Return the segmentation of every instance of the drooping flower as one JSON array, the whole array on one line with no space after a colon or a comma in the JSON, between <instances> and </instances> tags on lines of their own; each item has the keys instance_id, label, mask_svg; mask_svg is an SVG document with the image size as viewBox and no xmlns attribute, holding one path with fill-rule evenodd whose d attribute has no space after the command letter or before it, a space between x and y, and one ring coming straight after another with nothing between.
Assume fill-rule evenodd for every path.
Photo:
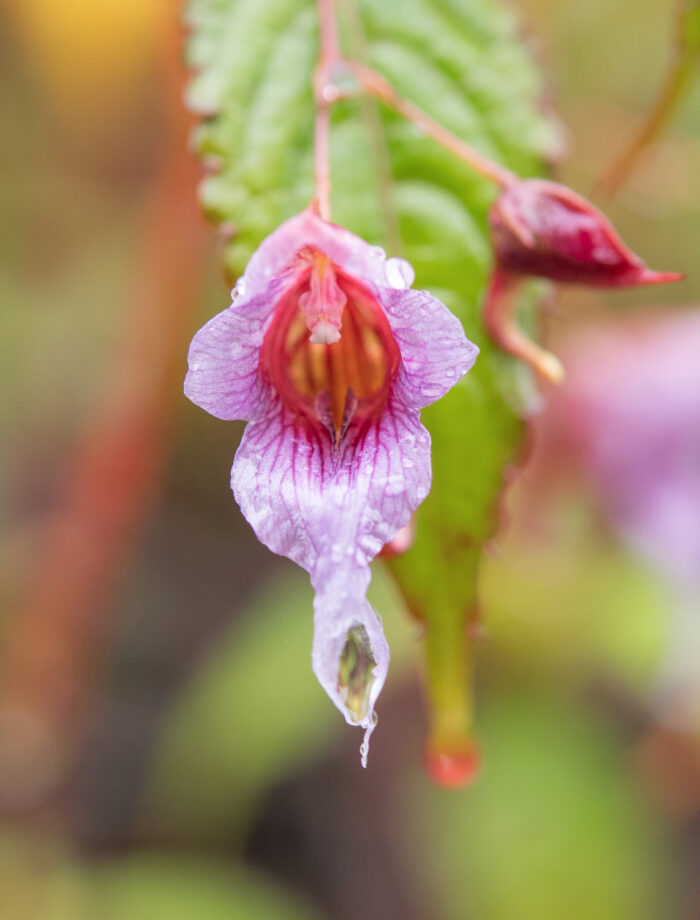
<instances>
[{"instance_id":1,"label":"drooping flower","mask_svg":"<svg viewBox=\"0 0 700 920\"><path fill-rule=\"evenodd\" d=\"M325 222L310 208L280 226L259 246L234 290L233 304L198 331L191 345L185 395L219 419L245 419L248 423L232 466L231 487L243 513L264 545L308 570L315 590L312 662L315 675L348 723L364 726L363 765L376 719L374 707L388 671L389 651L379 618L366 598L371 560L409 521L414 510L426 496L431 485L430 437L419 421L419 410L443 396L472 365L479 350L466 339L458 320L428 292L412 290L413 270L406 261L391 258L341 227Z\"/></svg>"},{"instance_id":2,"label":"drooping flower","mask_svg":"<svg viewBox=\"0 0 700 920\"><path fill-rule=\"evenodd\" d=\"M515 322L513 294L519 280L527 276L543 277L559 283L574 283L598 288L655 285L683 279L683 274L653 271L625 245L606 217L584 198L563 185L540 179L527 179L514 182L505 188L492 206L489 217L495 260L495 266L484 310L484 321L493 338L506 350L526 361L551 381L560 382L564 370L558 359L529 340Z\"/></svg>"}]
</instances>

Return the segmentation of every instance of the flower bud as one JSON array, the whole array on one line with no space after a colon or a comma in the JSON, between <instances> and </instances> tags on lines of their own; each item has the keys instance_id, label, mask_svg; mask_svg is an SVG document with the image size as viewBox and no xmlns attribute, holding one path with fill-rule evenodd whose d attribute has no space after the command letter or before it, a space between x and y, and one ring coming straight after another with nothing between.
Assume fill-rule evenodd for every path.
<instances>
[{"instance_id":1,"label":"flower bud","mask_svg":"<svg viewBox=\"0 0 700 920\"><path fill-rule=\"evenodd\" d=\"M490 218L493 244L499 266L504 270L516 274L545 277L557 282L582 284L599 287L610 287L658 284L682 279L683 274L654 272L624 244L608 220L585 199L564 186L544 180L532 179L517 182L504 190L491 209Z\"/></svg>"},{"instance_id":2,"label":"flower bud","mask_svg":"<svg viewBox=\"0 0 700 920\"><path fill-rule=\"evenodd\" d=\"M653 271L625 245L606 217L586 200L563 185L540 179L519 180L505 188L492 207L489 217L496 262L484 309L484 323L489 334L500 347L529 364L544 378L556 383L564 379L563 367L557 358L534 343L519 328L515 319L515 289L517 282L526 276L545 277L555 282L581 284L593 287L615 287L659 284L683 279L682 274Z\"/></svg>"}]
</instances>

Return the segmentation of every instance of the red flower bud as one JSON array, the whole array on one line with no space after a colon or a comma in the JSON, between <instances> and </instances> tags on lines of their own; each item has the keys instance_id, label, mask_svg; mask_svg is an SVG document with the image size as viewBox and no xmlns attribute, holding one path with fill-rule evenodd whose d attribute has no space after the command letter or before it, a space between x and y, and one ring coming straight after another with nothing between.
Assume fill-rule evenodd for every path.
<instances>
[{"instance_id":1,"label":"red flower bud","mask_svg":"<svg viewBox=\"0 0 700 920\"><path fill-rule=\"evenodd\" d=\"M654 272L625 245L606 217L586 200L563 185L539 179L530 179L517 182L506 188L496 201L490 212L493 245L500 267L508 272L545 277L557 282L576 283L599 287L610 287L658 284L682 279L683 274Z\"/></svg>"},{"instance_id":2,"label":"red flower bud","mask_svg":"<svg viewBox=\"0 0 700 920\"><path fill-rule=\"evenodd\" d=\"M659 284L683 279L683 274L657 272L648 268L643 261L624 244L608 220L585 199L564 186L546 180L528 179L518 181L506 187L493 205L489 216L496 263L484 310L484 322L493 339L505 350L525 361L550 381L559 382L563 377L563 369L558 359L529 340L514 321L513 283L525 276L546 277L556 282L581 284L596 287L614 287Z\"/></svg>"}]
</instances>

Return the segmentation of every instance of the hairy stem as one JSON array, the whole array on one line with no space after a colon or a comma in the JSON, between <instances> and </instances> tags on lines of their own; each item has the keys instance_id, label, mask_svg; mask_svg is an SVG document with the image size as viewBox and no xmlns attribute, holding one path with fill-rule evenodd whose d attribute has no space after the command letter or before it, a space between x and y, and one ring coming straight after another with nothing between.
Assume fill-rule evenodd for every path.
<instances>
[{"instance_id":1,"label":"hairy stem","mask_svg":"<svg viewBox=\"0 0 700 920\"><path fill-rule=\"evenodd\" d=\"M335 0L317 0L320 34L320 54L314 80L316 111L314 139L315 204L321 217L326 220L330 219L330 194L331 190L329 149L330 113L332 104L345 96L333 83L333 71L341 66L354 75L365 93L379 100L418 127L427 135L479 174L502 188L512 185L518 178L513 172L482 154L431 117L417 105L399 95L387 79L360 61L342 57L338 37L338 25Z\"/></svg>"}]
</instances>

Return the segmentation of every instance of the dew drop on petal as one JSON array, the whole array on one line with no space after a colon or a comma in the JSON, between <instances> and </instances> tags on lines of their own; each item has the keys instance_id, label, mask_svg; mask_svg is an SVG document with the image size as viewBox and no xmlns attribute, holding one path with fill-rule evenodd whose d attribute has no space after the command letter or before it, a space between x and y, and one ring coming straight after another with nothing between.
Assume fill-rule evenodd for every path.
<instances>
[{"instance_id":1,"label":"dew drop on petal","mask_svg":"<svg viewBox=\"0 0 700 920\"><path fill-rule=\"evenodd\" d=\"M336 86L332 85L325 85L322 90L322 95L323 99L327 102L332 103L338 100L340 96L339 90Z\"/></svg>"},{"instance_id":2,"label":"dew drop on petal","mask_svg":"<svg viewBox=\"0 0 700 920\"><path fill-rule=\"evenodd\" d=\"M237 282L232 293L232 297L235 301L235 299L240 296L244 296L246 291L246 281L242 276Z\"/></svg>"},{"instance_id":3,"label":"dew drop on petal","mask_svg":"<svg viewBox=\"0 0 700 920\"><path fill-rule=\"evenodd\" d=\"M387 281L390 286L397 289L406 289L411 287L415 278L415 273L413 268L410 263L400 258L394 257L387 260L385 268Z\"/></svg>"},{"instance_id":4,"label":"dew drop on petal","mask_svg":"<svg viewBox=\"0 0 700 920\"><path fill-rule=\"evenodd\" d=\"M609 265L618 265L622 260L619 254L610 247L602 246L598 246L592 249L591 256L593 260Z\"/></svg>"}]
</instances>

